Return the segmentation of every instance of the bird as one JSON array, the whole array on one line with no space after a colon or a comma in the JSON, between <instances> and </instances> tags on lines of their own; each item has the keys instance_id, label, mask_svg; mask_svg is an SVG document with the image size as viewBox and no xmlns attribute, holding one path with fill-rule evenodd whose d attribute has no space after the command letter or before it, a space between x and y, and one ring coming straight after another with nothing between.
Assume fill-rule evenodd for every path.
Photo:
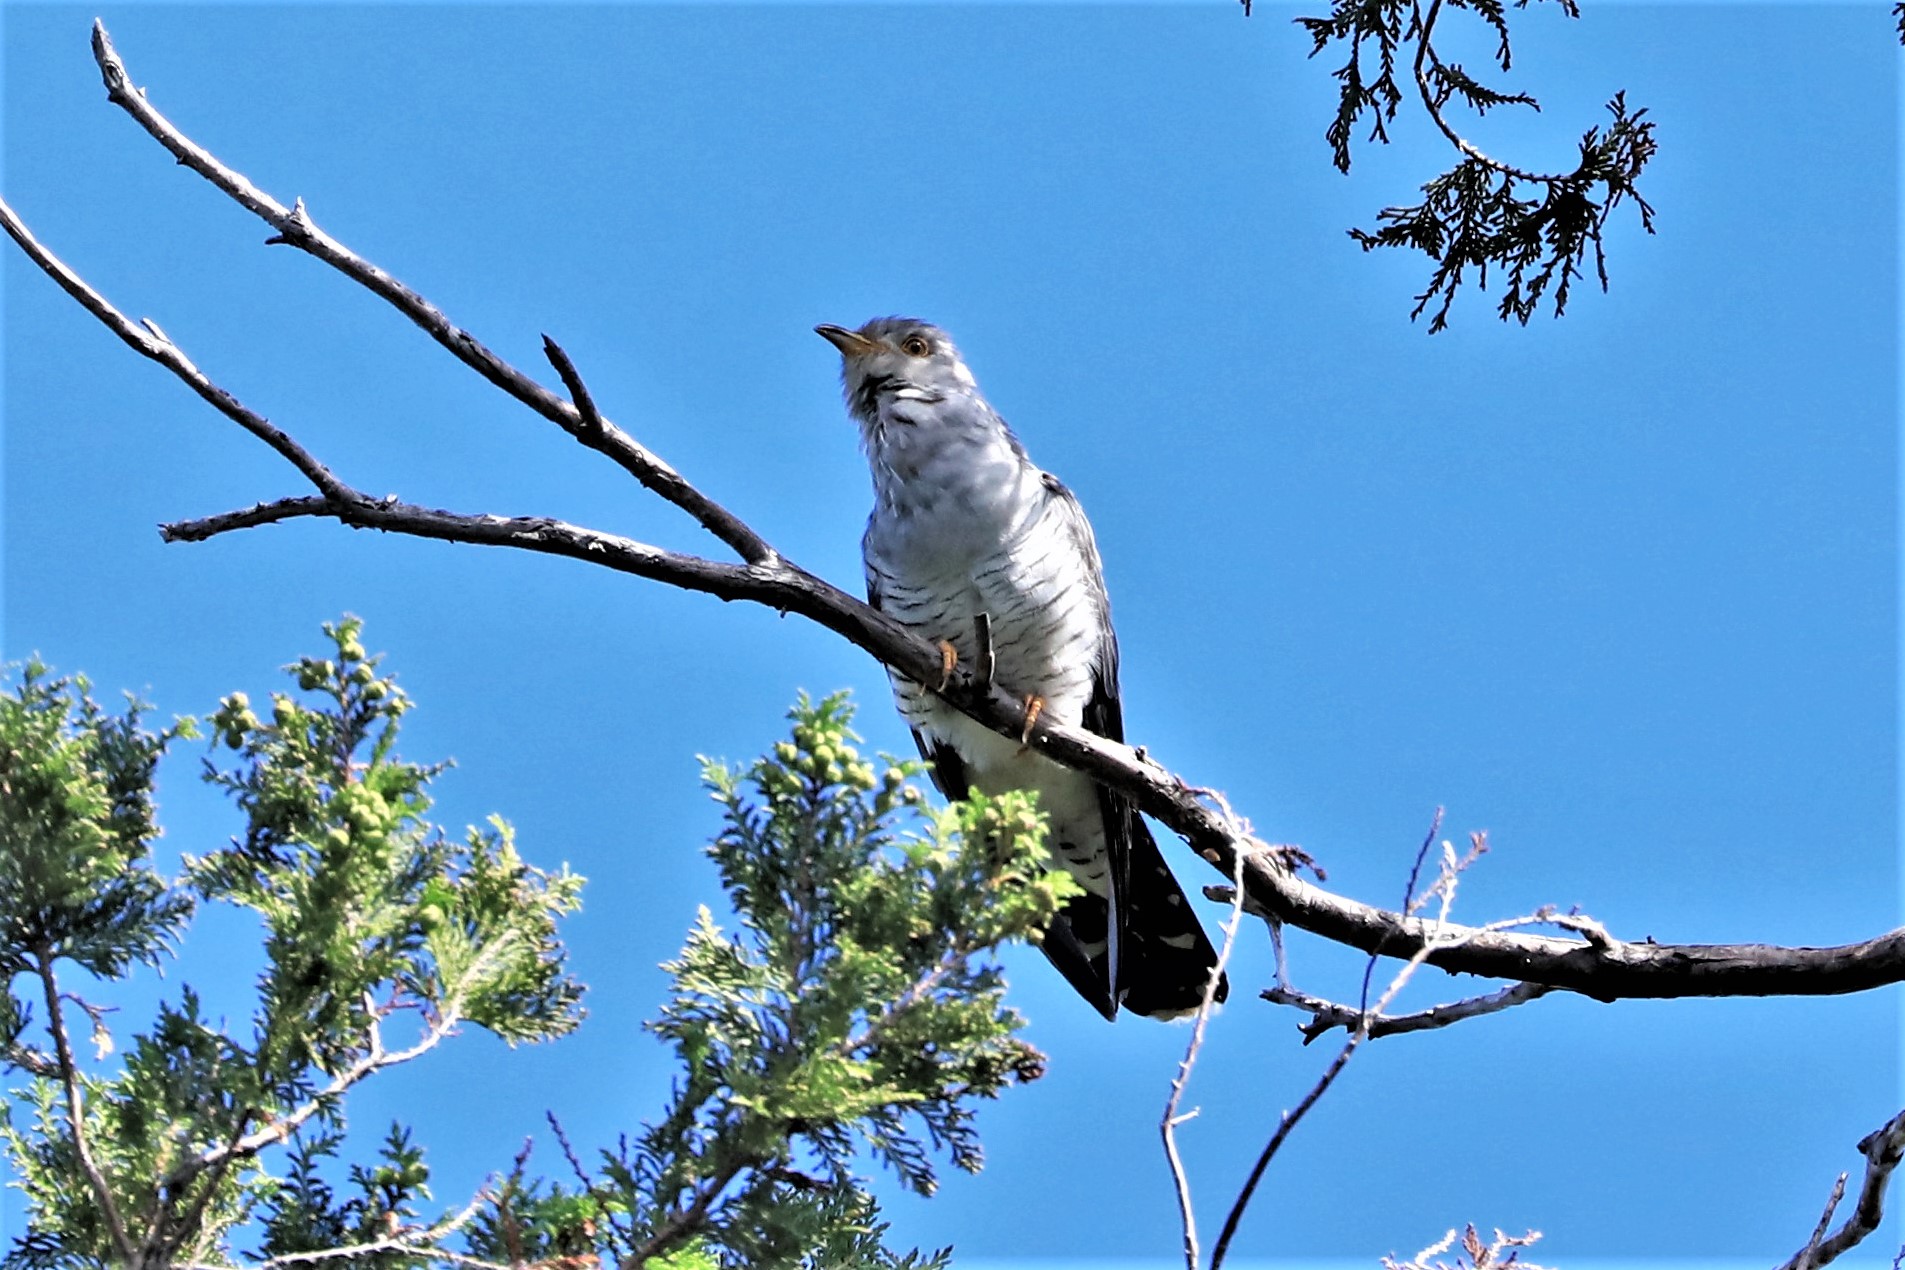
<instances>
[{"instance_id":1,"label":"bird","mask_svg":"<svg viewBox=\"0 0 1905 1270\"><path fill-rule=\"evenodd\" d=\"M870 466L875 501L861 542L869 604L942 649L942 688L957 664L989 667L993 682L1024 700L1026 737L1039 717L1124 742L1117 644L1094 533L1075 494L1039 467L988 400L947 332L914 318L885 317L852 329L825 323L814 329L841 353L844 396ZM969 718L927 686L891 674L896 703L939 790L947 799L1033 789L1049 821L1048 848L1084 890L1066 903L1040 941L1040 948L1077 993L1109 1021L1121 1010L1167 1020L1197 1011L1219 967L1212 945L1131 798ZM1229 986L1219 975L1213 999L1223 1001Z\"/></svg>"}]
</instances>

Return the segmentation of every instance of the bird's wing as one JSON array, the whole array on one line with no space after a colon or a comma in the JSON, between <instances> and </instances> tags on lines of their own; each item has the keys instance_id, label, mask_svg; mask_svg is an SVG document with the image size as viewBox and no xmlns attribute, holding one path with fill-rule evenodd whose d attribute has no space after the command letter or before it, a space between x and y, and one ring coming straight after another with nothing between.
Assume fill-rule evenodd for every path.
<instances>
[{"instance_id":1,"label":"bird's wing","mask_svg":"<svg viewBox=\"0 0 1905 1270\"><path fill-rule=\"evenodd\" d=\"M1217 955L1131 797L1102 783L1096 784L1112 878L1110 925L1114 995L1135 1013L1174 1018L1199 1006ZM1077 552L1085 566L1103 629L1092 665L1092 691L1081 721L1086 729L1115 742L1125 742L1116 636L1110 622L1108 596L1093 532L1074 494L1048 473L1044 482L1060 506ZM1222 1001L1227 994L1227 983L1220 978L1214 999Z\"/></svg>"},{"instance_id":2,"label":"bird's wing","mask_svg":"<svg viewBox=\"0 0 1905 1270\"><path fill-rule=\"evenodd\" d=\"M1048 472L1041 478L1050 497L1054 500L1071 547L1086 577L1086 585L1101 628L1091 660L1091 691L1080 720L1087 730L1121 744L1124 740L1117 640L1111 622L1102 564L1089 521L1074 493ZM1105 915L1108 976L1114 1001L1122 997L1129 977L1126 949L1130 930L1130 886L1132 850L1138 834L1150 838L1129 796L1096 782L1095 789L1101 811L1109 877L1109 910Z\"/></svg>"}]
</instances>

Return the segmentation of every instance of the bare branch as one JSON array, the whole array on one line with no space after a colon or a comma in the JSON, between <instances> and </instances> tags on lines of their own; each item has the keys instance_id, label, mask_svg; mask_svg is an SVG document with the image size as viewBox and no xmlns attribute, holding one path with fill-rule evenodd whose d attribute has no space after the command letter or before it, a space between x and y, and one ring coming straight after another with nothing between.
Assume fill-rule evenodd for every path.
<instances>
[{"instance_id":1,"label":"bare branch","mask_svg":"<svg viewBox=\"0 0 1905 1270\"><path fill-rule=\"evenodd\" d=\"M1219 1270L1266 1168L1299 1123L1330 1088L1369 1034L1370 1021L1381 1014L1428 958L1434 942L1442 938L1455 897L1459 875L1481 852L1479 837L1474 851L1459 859L1446 841L1442 845L1442 861L1436 881L1423 897L1436 896L1440 901L1431 941L1398 970L1380 998L1364 1012L1343 1047L1297 1106L1282 1114L1277 1127L1258 1158L1227 1215L1212 1255L1211 1270ZM1411 869L1409 890L1413 892L1418 869ZM1379 954L1372 952L1370 962L1372 968ZM1405 898L1405 906L1414 909L1415 903ZM1441 813L1439 808L1435 820L1439 826Z\"/></svg>"},{"instance_id":2,"label":"bare branch","mask_svg":"<svg viewBox=\"0 0 1905 1270\"><path fill-rule=\"evenodd\" d=\"M48 1079L57 1079L61 1071L55 1059L38 1050L23 1044L13 1044L0 1049L0 1062L15 1067L31 1076Z\"/></svg>"},{"instance_id":3,"label":"bare branch","mask_svg":"<svg viewBox=\"0 0 1905 1270\"><path fill-rule=\"evenodd\" d=\"M1541 1232L1530 1230L1519 1236L1509 1236L1497 1228L1491 1243L1484 1245L1471 1223L1462 1232L1462 1250L1467 1256L1469 1270L1505 1270L1511 1266L1524 1270L1549 1270L1520 1257L1520 1252L1542 1239ZM1454 1267L1437 1259L1448 1252L1457 1242L1457 1232L1451 1228L1443 1237L1405 1261L1398 1261L1388 1254L1381 1259L1382 1270L1459 1270L1465 1263L1458 1257Z\"/></svg>"},{"instance_id":4,"label":"bare branch","mask_svg":"<svg viewBox=\"0 0 1905 1270\"><path fill-rule=\"evenodd\" d=\"M744 1155L727 1163L712 1176L705 1179L695 1188L693 1198L686 1207L671 1210L660 1218L650 1236L624 1259L623 1265L639 1267L668 1252L699 1229L721 1194L741 1173L759 1162Z\"/></svg>"},{"instance_id":5,"label":"bare branch","mask_svg":"<svg viewBox=\"0 0 1905 1270\"><path fill-rule=\"evenodd\" d=\"M566 351L545 333L543 337L544 352L569 392L583 428L598 435L604 431L605 424L586 385Z\"/></svg>"},{"instance_id":6,"label":"bare branch","mask_svg":"<svg viewBox=\"0 0 1905 1270\"><path fill-rule=\"evenodd\" d=\"M750 564L768 563L774 553L759 536L616 426L597 417L598 426L586 426L579 410L502 359L427 300L317 227L299 199L289 208L216 159L179 130L136 89L102 22L95 20L92 47L109 97L178 160L273 227L276 233L268 242L289 244L325 262L389 302L467 366L583 443L607 456L647 488L688 513Z\"/></svg>"},{"instance_id":7,"label":"bare branch","mask_svg":"<svg viewBox=\"0 0 1905 1270\"><path fill-rule=\"evenodd\" d=\"M1853 1248L1878 1229L1882 1221L1885 1190L1892 1175L1905 1157L1905 1110L1860 1141L1857 1148L1868 1162L1853 1211L1840 1228L1827 1237L1823 1233L1842 1196L1847 1175L1841 1174L1834 1186L1832 1197L1819 1224L1805 1248L1784 1264L1779 1270L1817 1270Z\"/></svg>"},{"instance_id":8,"label":"bare branch","mask_svg":"<svg viewBox=\"0 0 1905 1270\"><path fill-rule=\"evenodd\" d=\"M11 207L0 199L0 226L44 272L74 299L136 351L172 371L208 403L273 448L325 494L336 495L345 487L294 440L261 417L243 407L231 394L211 381L152 321L136 325L35 239Z\"/></svg>"},{"instance_id":9,"label":"bare branch","mask_svg":"<svg viewBox=\"0 0 1905 1270\"><path fill-rule=\"evenodd\" d=\"M1494 992L1430 1007L1407 1015L1380 1015L1369 1019L1369 1037L1374 1039L1397 1034L1437 1029L1470 1018L1497 1013L1556 991L1550 985L1520 982ZM1314 1016L1298 1029L1306 1045L1335 1028L1353 1029L1366 1016L1357 1008L1283 987L1274 987L1260 991L1262 999L1277 1004L1293 1006Z\"/></svg>"},{"instance_id":10,"label":"bare branch","mask_svg":"<svg viewBox=\"0 0 1905 1270\"><path fill-rule=\"evenodd\" d=\"M1236 933L1245 910L1244 893L1239 879L1232 884L1231 914L1224 925L1221 946L1196 1014L1184 1057L1179 1064L1160 1122L1160 1131L1167 1160L1173 1178L1180 1214L1186 1270L1200 1270L1200 1257L1194 1208L1187 1174L1177 1147L1176 1128L1198 1115L1197 1109L1180 1114L1178 1109L1201 1050L1208 1021L1216 1006L1216 992L1232 955ZM1239 855L1237 868L1241 870L1243 856Z\"/></svg>"},{"instance_id":11,"label":"bare branch","mask_svg":"<svg viewBox=\"0 0 1905 1270\"><path fill-rule=\"evenodd\" d=\"M1360 1018L1324 1073L1293 1108L1278 1118L1276 1127L1231 1206L1210 1256L1210 1270L1219 1270L1265 1171L1299 1123L1330 1089L1364 1041L1370 1039L1370 1027L1427 961L1435 943L1468 938L1461 931L1488 931L1489 927L1453 927L1447 918L1455 904L1455 889L1463 871L1487 850L1482 834L1474 834L1472 851L1458 858L1452 845L1444 840L1435 880L1418 900L1404 894L1404 907L1412 912L1431 899L1438 899L1428 944L1397 970L1381 997L1359 1014ZM1411 871L1408 891L1412 892L1430 843L1424 842ZM1435 825L1442 823L1442 809L1436 806ZM1373 970L1378 953L1372 952L1369 963Z\"/></svg>"},{"instance_id":12,"label":"bare branch","mask_svg":"<svg viewBox=\"0 0 1905 1270\"><path fill-rule=\"evenodd\" d=\"M1800 1255L1798 1270L1812 1270L1818 1264L1816 1260L1819 1248L1830 1226L1832 1217L1844 1196L1846 1183L1849 1175L1842 1171L1837 1177L1824 1209L1805 1248Z\"/></svg>"},{"instance_id":13,"label":"bare branch","mask_svg":"<svg viewBox=\"0 0 1905 1270\"><path fill-rule=\"evenodd\" d=\"M165 524L160 527L161 538L167 542L199 542L223 533L266 525L305 516L336 516L332 503L327 498L306 496L283 499L209 517Z\"/></svg>"},{"instance_id":14,"label":"bare branch","mask_svg":"<svg viewBox=\"0 0 1905 1270\"><path fill-rule=\"evenodd\" d=\"M375 498L344 484L282 432L206 378L172 342L130 322L34 240L11 210L0 202L0 219L16 242L75 299L141 353L165 365L220 411L268 443L317 486L323 498L288 499L165 527L168 539L193 540L295 517L325 516L355 527L565 556L727 600L746 600L807 618L847 639L911 682L939 684L941 653L854 597L783 559L753 531L604 419L597 445L582 412L510 367L425 300L316 229L300 208L289 211L179 133L133 88L102 27L95 29L95 50L111 97L185 164L280 230L281 236L384 297L480 374L613 460L664 498L691 513L750 564L717 562L550 519L468 515ZM1370 953L1498 979L1538 983L1598 998L1840 994L1905 981L1905 928L1840 948L1788 948L1765 945L1669 945L1556 938L1503 929L1451 927L1434 940L1428 923L1330 893L1295 877L1288 861L1239 834L1236 821L1203 802L1196 788L1130 748L1041 716L1026 741L1055 760L1128 794L1226 876L1241 876L1248 910ZM949 704L1004 735L1019 739L1024 721L1022 702L961 667L938 691Z\"/></svg>"},{"instance_id":15,"label":"bare branch","mask_svg":"<svg viewBox=\"0 0 1905 1270\"><path fill-rule=\"evenodd\" d=\"M332 1079L323 1090L287 1113L274 1117L254 1131L242 1134L182 1161L167 1180L167 1186L179 1187L206 1169L220 1167L229 1159L249 1157L288 1138L322 1109L335 1103L349 1089L378 1070L407 1063L430 1051L455 1030L462 1017L454 1003L447 1005L412 1045L397 1051L386 1051L380 1030L373 1021L365 1055Z\"/></svg>"}]
</instances>

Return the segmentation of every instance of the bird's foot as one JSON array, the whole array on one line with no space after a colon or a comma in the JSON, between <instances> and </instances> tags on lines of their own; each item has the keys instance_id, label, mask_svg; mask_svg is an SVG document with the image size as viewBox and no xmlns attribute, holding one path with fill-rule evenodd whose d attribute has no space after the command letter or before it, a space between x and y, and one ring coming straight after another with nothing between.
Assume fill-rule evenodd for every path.
<instances>
[{"instance_id":1,"label":"bird's foot","mask_svg":"<svg viewBox=\"0 0 1905 1270\"><path fill-rule=\"evenodd\" d=\"M1024 711L1021 738L1021 748L1029 747L1030 739L1034 728L1045 706L1044 698L1035 694L1024 697Z\"/></svg>"},{"instance_id":2,"label":"bird's foot","mask_svg":"<svg viewBox=\"0 0 1905 1270\"><path fill-rule=\"evenodd\" d=\"M950 640L942 639L937 642L941 655L941 677L934 691L942 692L948 687L954 670L959 662L957 648Z\"/></svg>"}]
</instances>

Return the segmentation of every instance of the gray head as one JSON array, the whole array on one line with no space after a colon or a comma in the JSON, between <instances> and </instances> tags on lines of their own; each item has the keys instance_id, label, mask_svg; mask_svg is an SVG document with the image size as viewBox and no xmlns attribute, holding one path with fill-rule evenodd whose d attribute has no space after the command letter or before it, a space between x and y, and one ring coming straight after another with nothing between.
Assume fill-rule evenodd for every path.
<instances>
[{"instance_id":1,"label":"gray head","mask_svg":"<svg viewBox=\"0 0 1905 1270\"><path fill-rule=\"evenodd\" d=\"M1042 477L1006 424L985 400L950 337L942 329L914 318L876 318L855 331L828 324L815 329L843 354L842 376L849 413L858 422L874 485L875 505L864 545L870 557L903 554L911 547L936 557L950 550L981 550L998 542L1035 502Z\"/></svg>"},{"instance_id":2,"label":"gray head","mask_svg":"<svg viewBox=\"0 0 1905 1270\"><path fill-rule=\"evenodd\" d=\"M814 329L841 352L843 359L842 377L848 410L865 430L876 429L900 402L913 402L932 406L966 397L983 403L973 376L946 331L918 319L902 317L873 318L856 331L825 323Z\"/></svg>"}]
</instances>

